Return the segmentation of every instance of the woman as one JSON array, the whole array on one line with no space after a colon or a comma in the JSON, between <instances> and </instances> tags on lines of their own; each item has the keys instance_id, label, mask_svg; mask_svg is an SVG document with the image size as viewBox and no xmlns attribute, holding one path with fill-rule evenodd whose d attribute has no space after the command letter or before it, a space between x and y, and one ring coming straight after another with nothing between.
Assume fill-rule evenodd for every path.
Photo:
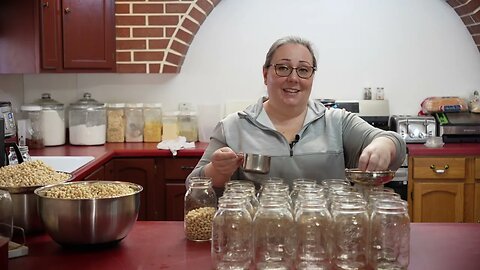
<instances>
[{"instance_id":1,"label":"woman","mask_svg":"<svg viewBox=\"0 0 480 270\"><path fill-rule=\"evenodd\" d=\"M319 180L333 178L345 178L345 168L359 168L363 170L373 170L398 169L405 157L406 146L404 141L398 134L381 130L373 127L353 113L338 109L327 109L320 102L310 100L313 79L317 63L311 44L306 40L296 37L286 37L276 41L271 47L267 54L263 69L264 82L269 96L260 98L257 104L251 105L243 111L231 114L217 124L205 153L188 178L195 176L210 176L214 187L220 188L231 179L248 179L260 184L264 178L281 177L289 183L296 178L307 178ZM243 172L241 166L243 159L241 153L257 153L271 156L270 172L267 176Z\"/></svg>"}]
</instances>

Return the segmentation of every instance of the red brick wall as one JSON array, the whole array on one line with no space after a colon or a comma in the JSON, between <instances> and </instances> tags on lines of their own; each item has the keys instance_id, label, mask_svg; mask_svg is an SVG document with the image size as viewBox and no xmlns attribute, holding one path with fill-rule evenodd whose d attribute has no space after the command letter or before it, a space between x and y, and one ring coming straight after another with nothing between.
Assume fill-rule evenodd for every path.
<instances>
[{"instance_id":1,"label":"red brick wall","mask_svg":"<svg viewBox=\"0 0 480 270\"><path fill-rule=\"evenodd\" d=\"M116 30L117 72L122 73L179 73L190 44L201 25L213 9L221 0L115 0L116 12Z\"/></svg>"},{"instance_id":2,"label":"red brick wall","mask_svg":"<svg viewBox=\"0 0 480 270\"><path fill-rule=\"evenodd\" d=\"M480 52L480 0L448 0L447 2L456 12L460 17L471 34L474 42Z\"/></svg>"},{"instance_id":3,"label":"red brick wall","mask_svg":"<svg viewBox=\"0 0 480 270\"><path fill-rule=\"evenodd\" d=\"M117 72L122 73L179 73L190 45L199 28L213 9L222 0L115 0L116 6L116 28ZM470 32L477 47L480 52L480 0L448 0L447 2L458 14Z\"/></svg>"}]
</instances>

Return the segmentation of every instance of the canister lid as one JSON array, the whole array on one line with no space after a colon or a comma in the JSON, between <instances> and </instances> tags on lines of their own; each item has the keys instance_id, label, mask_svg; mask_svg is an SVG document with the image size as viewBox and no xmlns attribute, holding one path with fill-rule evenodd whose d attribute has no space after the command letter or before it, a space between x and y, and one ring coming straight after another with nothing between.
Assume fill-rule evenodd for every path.
<instances>
[{"instance_id":1,"label":"canister lid","mask_svg":"<svg viewBox=\"0 0 480 270\"><path fill-rule=\"evenodd\" d=\"M50 93L44 93L40 96L42 97L35 102L34 103L39 105L44 109L59 110L63 110L64 108L64 104L61 103L51 98L51 97Z\"/></svg>"},{"instance_id":2,"label":"canister lid","mask_svg":"<svg viewBox=\"0 0 480 270\"><path fill-rule=\"evenodd\" d=\"M125 107L125 103L108 103L105 105L109 108L123 108Z\"/></svg>"},{"instance_id":3,"label":"canister lid","mask_svg":"<svg viewBox=\"0 0 480 270\"><path fill-rule=\"evenodd\" d=\"M33 104L24 104L26 105L22 105L20 109L21 109L21 111L33 112L37 111L41 111L42 109L43 108L39 105Z\"/></svg>"},{"instance_id":4,"label":"canister lid","mask_svg":"<svg viewBox=\"0 0 480 270\"><path fill-rule=\"evenodd\" d=\"M98 109L105 108L105 104L103 103L101 103L96 100L92 98L90 93L85 93L82 99L81 99L74 103L71 103L70 106L73 109Z\"/></svg>"},{"instance_id":5,"label":"canister lid","mask_svg":"<svg viewBox=\"0 0 480 270\"><path fill-rule=\"evenodd\" d=\"M145 102L144 107L149 108L160 108L162 107L162 103L146 103Z\"/></svg>"},{"instance_id":6,"label":"canister lid","mask_svg":"<svg viewBox=\"0 0 480 270\"><path fill-rule=\"evenodd\" d=\"M143 103L127 103L126 106L128 108L143 108Z\"/></svg>"}]
</instances>

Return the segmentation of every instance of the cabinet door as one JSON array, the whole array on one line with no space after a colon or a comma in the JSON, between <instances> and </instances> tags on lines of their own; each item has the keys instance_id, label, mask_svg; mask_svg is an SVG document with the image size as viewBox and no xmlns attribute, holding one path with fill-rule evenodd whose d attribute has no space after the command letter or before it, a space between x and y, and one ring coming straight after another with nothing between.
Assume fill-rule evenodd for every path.
<instances>
[{"instance_id":1,"label":"cabinet door","mask_svg":"<svg viewBox=\"0 0 480 270\"><path fill-rule=\"evenodd\" d=\"M61 36L61 16L60 18L61 10L60 3L56 0L41 0L40 9L40 36L41 58L41 68L47 70L61 68L61 53L62 49Z\"/></svg>"},{"instance_id":2,"label":"cabinet door","mask_svg":"<svg viewBox=\"0 0 480 270\"><path fill-rule=\"evenodd\" d=\"M171 221L184 221L184 197L186 190L185 184L181 183L176 184L172 183L168 183L170 184L166 184L166 202L167 200L166 209L166 220Z\"/></svg>"},{"instance_id":3,"label":"cabinet door","mask_svg":"<svg viewBox=\"0 0 480 270\"><path fill-rule=\"evenodd\" d=\"M154 189L154 186L151 186L155 179L155 159L131 158L119 158L111 161L113 165L112 171L113 180L130 182L138 184L142 186L143 190L140 196L141 198L141 202L138 220L151 220L154 215L155 217L155 211L158 211L153 203L150 203L151 197L151 192L150 188Z\"/></svg>"},{"instance_id":4,"label":"cabinet door","mask_svg":"<svg viewBox=\"0 0 480 270\"><path fill-rule=\"evenodd\" d=\"M106 180L105 175L105 168L106 167L102 166L101 167L97 169L89 175L88 176L83 179L89 181L92 180Z\"/></svg>"},{"instance_id":5,"label":"cabinet door","mask_svg":"<svg viewBox=\"0 0 480 270\"><path fill-rule=\"evenodd\" d=\"M476 183L475 186L475 191L474 208L474 222L479 223L480 223L480 183Z\"/></svg>"},{"instance_id":6,"label":"cabinet door","mask_svg":"<svg viewBox=\"0 0 480 270\"><path fill-rule=\"evenodd\" d=\"M62 9L61 13L63 25L63 61L65 69L114 69L115 63L115 57L114 8L114 0L62 0Z\"/></svg>"},{"instance_id":7,"label":"cabinet door","mask_svg":"<svg viewBox=\"0 0 480 270\"><path fill-rule=\"evenodd\" d=\"M413 198L413 222L464 222L464 183L414 183Z\"/></svg>"},{"instance_id":8,"label":"cabinet door","mask_svg":"<svg viewBox=\"0 0 480 270\"><path fill-rule=\"evenodd\" d=\"M183 158L164 158L164 176L166 183L166 219L169 220L181 221L184 217L184 195L186 191L185 185L185 181L187 177L195 167L199 160L199 158Z\"/></svg>"}]
</instances>

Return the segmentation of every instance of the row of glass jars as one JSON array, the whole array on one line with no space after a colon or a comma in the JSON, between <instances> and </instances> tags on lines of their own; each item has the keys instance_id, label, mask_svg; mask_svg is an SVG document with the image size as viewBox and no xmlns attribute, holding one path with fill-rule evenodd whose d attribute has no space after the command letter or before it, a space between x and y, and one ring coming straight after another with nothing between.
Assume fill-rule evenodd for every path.
<instances>
[{"instance_id":1,"label":"row of glass jars","mask_svg":"<svg viewBox=\"0 0 480 270\"><path fill-rule=\"evenodd\" d=\"M369 266L379 269L406 269L409 262L409 220L406 202L401 200L398 195L390 190L370 190L366 197L344 180L325 180L322 186L304 179L295 182L292 191L284 184L277 180L266 183L257 198L254 186L248 182L234 181L229 182L222 197L218 201L218 209L214 212L216 200L213 200L214 193L209 186L209 179L192 179L189 191L185 198L185 227L188 239L197 241L212 239L212 257L214 265L217 269L249 269L253 264L256 269L329 269L333 266L337 269L363 269ZM187 201L210 202L209 206L204 205L200 208L210 207L210 214L202 217L203 228L190 229L188 215L193 209ZM193 200L196 194L213 194L209 200ZM193 234L188 232L201 230L204 234ZM211 192L199 192L205 188ZM198 181L203 181L203 185L198 185Z\"/></svg>"}]
</instances>

